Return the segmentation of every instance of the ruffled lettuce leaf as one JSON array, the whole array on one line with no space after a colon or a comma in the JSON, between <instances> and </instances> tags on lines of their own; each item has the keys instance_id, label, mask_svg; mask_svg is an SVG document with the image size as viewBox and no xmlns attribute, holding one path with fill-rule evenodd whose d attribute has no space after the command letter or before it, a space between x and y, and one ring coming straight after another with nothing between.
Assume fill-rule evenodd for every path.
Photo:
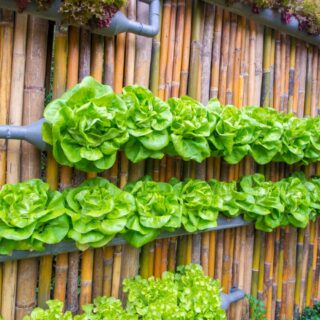
<instances>
[{"instance_id":1,"label":"ruffled lettuce leaf","mask_svg":"<svg viewBox=\"0 0 320 320\"><path fill-rule=\"evenodd\" d=\"M160 99L154 96L151 91L141 86L133 85L124 88L122 97L128 107L127 120L128 131L130 135L130 139L124 148L127 158L135 163L148 158L152 158L159 159L165 154L161 151L168 145L169 141L168 127L171 125L172 115L168 104Z\"/></svg>"},{"instance_id":2,"label":"ruffled lettuce leaf","mask_svg":"<svg viewBox=\"0 0 320 320\"><path fill-rule=\"evenodd\" d=\"M64 190L64 194L68 211L67 212L71 219L71 228L67 236L76 241L77 246L82 250L91 247L96 248L107 244L117 234L122 232L134 210L135 204L133 196L127 192L121 190L104 178L97 177L85 181L77 187Z\"/></svg>"},{"instance_id":3,"label":"ruffled lettuce leaf","mask_svg":"<svg viewBox=\"0 0 320 320\"><path fill-rule=\"evenodd\" d=\"M210 156L210 148L207 139L215 128L215 117L212 108L209 106L205 107L194 99L185 96L181 98L171 98L168 100L173 116L172 124L170 128L171 145L168 146L167 151L173 155L178 155L184 160L193 160L200 162Z\"/></svg>"},{"instance_id":4,"label":"ruffled lettuce leaf","mask_svg":"<svg viewBox=\"0 0 320 320\"><path fill-rule=\"evenodd\" d=\"M151 241L157 237L161 231L173 231L181 226L182 207L178 197L170 184L162 182L155 182L146 177L147 178L128 184L125 189L125 190L131 193L135 199L136 209L135 213L129 218L126 227L126 232L122 235L130 244L136 247L140 247L146 243Z\"/></svg>"},{"instance_id":5,"label":"ruffled lettuce leaf","mask_svg":"<svg viewBox=\"0 0 320 320\"><path fill-rule=\"evenodd\" d=\"M60 98L52 101L45 109L44 116L47 121L43 126L42 133L44 140L53 147L53 154L58 163L62 165L70 166L86 172L99 172L109 168L115 163L117 151L128 140L129 136L126 126L126 117L127 107L124 101L119 96L112 92L111 88L101 84L91 77L86 77L82 82L68 91Z\"/></svg>"},{"instance_id":6,"label":"ruffled lettuce leaf","mask_svg":"<svg viewBox=\"0 0 320 320\"><path fill-rule=\"evenodd\" d=\"M38 179L33 179L22 183L4 185L0 191L0 243L2 243L0 252L4 252L9 253L13 250L43 250L45 244L53 244L58 243L64 239L68 232L69 228L69 221L67 217L62 194L57 191L50 191L48 184Z\"/></svg>"}]
</instances>

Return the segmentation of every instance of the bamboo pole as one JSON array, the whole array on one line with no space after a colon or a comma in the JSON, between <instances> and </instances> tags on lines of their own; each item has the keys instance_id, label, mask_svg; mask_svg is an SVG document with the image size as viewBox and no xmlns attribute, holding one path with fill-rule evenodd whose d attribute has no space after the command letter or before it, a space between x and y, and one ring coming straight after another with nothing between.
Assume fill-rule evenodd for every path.
<instances>
[{"instance_id":1,"label":"bamboo pole","mask_svg":"<svg viewBox=\"0 0 320 320\"><path fill-rule=\"evenodd\" d=\"M115 46L114 37L106 37L105 40L104 64L104 82L112 87L114 86L114 75L115 53ZM105 247L103 251L103 295L110 296L112 291L112 285L113 263L113 259L114 247ZM102 174L107 178L109 178L110 170L109 170Z\"/></svg>"},{"instance_id":2,"label":"bamboo pole","mask_svg":"<svg viewBox=\"0 0 320 320\"><path fill-rule=\"evenodd\" d=\"M183 52L183 48L184 32L179 32L185 29L185 25L186 13L186 0L179 0L177 6L177 18L176 31L177 29L175 40L175 47L173 60L172 83L172 88L171 95L176 98L179 94L181 77L182 62Z\"/></svg>"},{"instance_id":3,"label":"bamboo pole","mask_svg":"<svg viewBox=\"0 0 320 320\"><path fill-rule=\"evenodd\" d=\"M124 82L124 72L125 56L126 38L126 34L122 33L117 35L116 42L115 60L114 73L114 89L116 93L120 93L122 89ZM122 256L122 246L116 246L114 249L113 266L112 271L112 275L111 296L118 298L121 284L121 278ZM122 168L119 170L124 170L122 165L124 160L124 154L119 154L120 159L116 161L115 165L110 169L111 178L115 179L116 184L120 183L121 184L123 180L118 180L119 168L119 161Z\"/></svg>"},{"instance_id":4,"label":"bamboo pole","mask_svg":"<svg viewBox=\"0 0 320 320\"><path fill-rule=\"evenodd\" d=\"M93 270L94 252L92 249L88 249L81 254L80 281L80 298L79 300L80 306L91 302L92 297L93 285ZM86 76L91 74L91 34L88 30L80 29L79 54L79 67L78 80L80 81ZM76 184L79 184L85 177L85 175L76 170L75 175ZM89 172L86 178L94 177Z\"/></svg>"},{"instance_id":5,"label":"bamboo pole","mask_svg":"<svg viewBox=\"0 0 320 320\"><path fill-rule=\"evenodd\" d=\"M186 0L185 15L185 21L183 35L183 39L182 62L181 66L180 85L180 90L179 92L180 96L186 95L187 91L188 80L189 74L189 67L190 51L191 35L192 13L192 0Z\"/></svg>"},{"instance_id":6,"label":"bamboo pole","mask_svg":"<svg viewBox=\"0 0 320 320\"><path fill-rule=\"evenodd\" d=\"M92 77L94 77L97 81L102 82L103 68L104 44L104 37L97 35L92 35L91 62L90 72ZM103 275L104 269L103 265L104 253L103 247L98 249L94 250L93 276L93 282L92 297L95 298L102 295L103 291ZM91 173L88 177L93 177L96 175Z\"/></svg>"},{"instance_id":7,"label":"bamboo pole","mask_svg":"<svg viewBox=\"0 0 320 320\"><path fill-rule=\"evenodd\" d=\"M126 244L123 248L123 253L121 273L121 279L132 277L138 274L139 268L139 258L140 250ZM136 39L135 35L131 34L127 34L126 45L126 61L125 59L124 81L125 85L130 85L134 83L135 79L136 53ZM135 180L143 176L144 168L144 164L139 164L136 166L130 166L126 157L121 153L120 185L123 188L127 183L129 178ZM136 0L131 0L128 5L128 15L129 19L136 19ZM126 296L122 293L122 299L125 300ZM141 84L140 83L140 79L137 78L137 83Z\"/></svg>"},{"instance_id":8,"label":"bamboo pole","mask_svg":"<svg viewBox=\"0 0 320 320\"><path fill-rule=\"evenodd\" d=\"M165 74L164 100L167 100L170 96L171 98L172 84L173 70L174 60L175 48L176 30L176 26L177 4L177 0L172 0L171 9L170 15L171 15L170 19L170 23L169 40L167 59Z\"/></svg>"},{"instance_id":9,"label":"bamboo pole","mask_svg":"<svg viewBox=\"0 0 320 320\"><path fill-rule=\"evenodd\" d=\"M78 312L78 283L79 261L79 252L69 253L68 262L67 287L67 294L66 308L74 314ZM78 81L79 53L79 42L80 30L75 27L70 27L68 37L68 51L67 74L67 81L66 86L68 90L75 85ZM63 189L71 186L72 182L72 170L70 167L66 167L62 166L60 170L60 187Z\"/></svg>"},{"instance_id":10,"label":"bamboo pole","mask_svg":"<svg viewBox=\"0 0 320 320\"><path fill-rule=\"evenodd\" d=\"M9 122L21 125L22 116L23 94L24 69L25 53L26 35L25 31L27 20L26 16L17 15L16 20L16 30L15 37L13 30L14 18L12 12L6 11L2 11L2 17L0 21L0 49L1 53L0 58L0 111L1 123L7 123L8 119L8 111L10 111ZM1 283L0 290L0 313L5 319L14 320L16 294L17 272L17 261L4 262L0 267L0 279ZM0 166L3 170L0 177L0 183L1 187L5 182L6 178L8 183L12 182L19 182L20 163L19 152L20 144L8 144L7 151L5 147L6 142L1 140ZM21 58L13 61L12 56L16 56L21 54ZM22 67L22 71L18 70ZM11 91L16 89L16 92Z\"/></svg>"},{"instance_id":11,"label":"bamboo pole","mask_svg":"<svg viewBox=\"0 0 320 320\"><path fill-rule=\"evenodd\" d=\"M147 67L151 65L152 40L141 36L136 36L136 40L135 45L136 49L135 54L134 77L134 83L138 83L147 87L148 87L150 76L150 68ZM148 244L141 249L142 253L140 259L140 273L142 276L147 278L149 275L149 269L150 259L149 250L152 245ZM135 180L139 178L144 175L145 169L145 162L143 161L138 164L129 163L129 180ZM137 4L137 19L143 23L147 23L146 19L147 15L148 9L147 5L139 2Z\"/></svg>"},{"instance_id":12,"label":"bamboo pole","mask_svg":"<svg viewBox=\"0 0 320 320\"><path fill-rule=\"evenodd\" d=\"M66 33L56 28L55 38L54 59L54 65L55 65L53 77L53 85L52 92L53 98L58 98L65 90L66 81L67 51L67 37ZM45 256L40 258L39 277L39 289L38 304L42 307L46 307L46 301L50 299L52 264L52 256ZM67 254L62 254L57 256L56 265L54 297L63 301L65 301L67 272L68 265ZM48 184L52 190L56 190L58 187L58 166L51 153L48 153L47 170L46 176Z\"/></svg>"},{"instance_id":13,"label":"bamboo pole","mask_svg":"<svg viewBox=\"0 0 320 320\"><path fill-rule=\"evenodd\" d=\"M160 47L159 60L154 61L159 65L155 65L156 75L158 75L158 79L152 83L159 85L151 89L156 90L156 95L158 95L160 99L164 99L165 97L166 66L168 61L169 50L170 36L170 32L171 10L172 4L171 0L165 0L163 6L162 19L160 41ZM162 240L156 240L155 244L154 259L154 273L155 277L161 277L162 260L166 260L165 250L164 252L164 256L162 256ZM154 161L153 176L154 180L159 181L164 181L166 166L166 156L161 161L157 160ZM164 248L166 251L166 246Z\"/></svg>"},{"instance_id":14,"label":"bamboo pole","mask_svg":"<svg viewBox=\"0 0 320 320\"><path fill-rule=\"evenodd\" d=\"M158 94L159 98L164 99L165 95L165 84L166 78L165 80L166 72L166 66L168 59L168 54L170 30L171 13L172 1L170 0L164 0L162 18L161 36L160 45L161 43L160 50L160 58L159 71Z\"/></svg>"},{"instance_id":15,"label":"bamboo pole","mask_svg":"<svg viewBox=\"0 0 320 320\"><path fill-rule=\"evenodd\" d=\"M46 59L47 39L48 25L47 21L34 17L30 17L28 27L28 37L25 74L24 91L23 124L28 124L41 118L43 109ZM36 291L38 268L38 263L37 259L26 259L18 262L17 296L16 303L16 319L19 320L25 315L31 312L36 303ZM24 180L40 176L40 158L38 150L29 144L22 142L22 156L21 179Z\"/></svg>"}]
</instances>

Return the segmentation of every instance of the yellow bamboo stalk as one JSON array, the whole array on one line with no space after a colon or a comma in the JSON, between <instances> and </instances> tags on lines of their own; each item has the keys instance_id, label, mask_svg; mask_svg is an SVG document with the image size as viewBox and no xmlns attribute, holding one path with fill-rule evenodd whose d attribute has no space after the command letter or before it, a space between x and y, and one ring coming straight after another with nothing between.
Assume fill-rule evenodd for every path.
<instances>
[{"instance_id":1,"label":"yellow bamboo stalk","mask_svg":"<svg viewBox=\"0 0 320 320\"><path fill-rule=\"evenodd\" d=\"M24 78L26 47L26 39L27 15L17 14L15 18L15 30L13 48L12 75L10 100L9 115L9 123L15 125L22 125L23 91ZM0 314L6 319L13 320L15 316L15 308L17 276L17 261L10 261L3 263L3 275L0 280L5 291L1 297L0 293ZM6 179L7 183L15 183L19 182L20 176L20 142L11 140L8 144L7 149L7 170ZM10 63L10 56L8 61L6 57L7 49L10 53L10 38L6 45L8 46L6 50L1 46L2 40L0 40L0 49L1 53L0 62L1 77L4 76L3 71L5 71L2 66L3 63ZM14 27L13 26L10 20L0 27L1 39ZM1 104L1 109L7 107ZM10 75L8 73L6 76L10 79ZM6 91L3 97L6 98ZM5 182L1 180L1 185ZM4 89L0 84L2 91ZM6 81L1 78L1 81ZM0 287L0 292L3 290Z\"/></svg>"},{"instance_id":2,"label":"yellow bamboo stalk","mask_svg":"<svg viewBox=\"0 0 320 320\"><path fill-rule=\"evenodd\" d=\"M67 74L67 81L66 86L68 90L75 85L78 81L79 53L79 39L80 33L78 28L74 27L69 27L68 40L68 51ZM67 294L66 308L73 313L77 313L78 309L78 282L79 260L79 252L74 252L69 254L68 259L67 290ZM63 189L71 186L72 182L72 169L69 167L62 166L60 170L60 187Z\"/></svg>"},{"instance_id":3,"label":"yellow bamboo stalk","mask_svg":"<svg viewBox=\"0 0 320 320\"><path fill-rule=\"evenodd\" d=\"M48 22L38 18L30 17L28 27L28 37L25 74L24 93L23 120L23 124L28 124L41 118L43 109L46 60ZM36 290L38 270L38 263L37 259L26 259L18 262L17 296L16 303L16 319L19 320L25 315L31 312L36 303ZM40 174L40 160L39 151L34 147L24 142L22 144L22 157L23 161L21 165L21 176L22 180L33 178L38 178Z\"/></svg>"},{"instance_id":4,"label":"yellow bamboo stalk","mask_svg":"<svg viewBox=\"0 0 320 320\"><path fill-rule=\"evenodd\" d=\"M172 1L170 0L164 0L162 17L161 40L160 54L159 77L158 92L158 96L162 99L164 99L165 95L165 83L166 67L168 59L168 46L170 31L171 9L172 5Z\"/></svg>"},{"instance_id":5,"label":"yellow bamboo stalk","mask_svg":"<svg viewBox=\"0 0 320 320\"><path fill-rule=\"evenodd\" d=\"M186 0L185 15L185 19L183 35L183 40L182 61L181 69L180 82L180 93L179 91L180 96L185 95L186 95L187 91L188 80L189 72L190 47L191 39L191 34L192 12L192 0Z\"/></svg>"},{"instance_id":6,"label":"yellow bamboo stalk","mask_svg":"<svg viewBox=\"0 0 320 320\"><path fill-rule=\"evenodd\" d=\"M97 81L102 82L103 66L104 44L104 40L102 36L96 35L92 35L92 45L91 52L92 50L91 61L91 74ZM98 249L94 250L93 276L93 282L92 297L94 298L102 295L103 291L103 274L104 270L103 265L103 248ZM95 175L94 173L90 173L89 177L94 177Z\"/></svg>"},{"instance_id":7,"label":"yellow bamboo stalk","mask_svg":"<svg viewBox=\"0 0 320 320\"><path fill-rule=\"evenodd\" d=\"M55 34L54 63L53 86L52 90L53 98L56 98L62 95L65 91L67 75L67 34L64 32L57 29ZM40 259L39 280L39 299L38 303L44 308L46 301L50 299L50 298L52 263L52 256L45 256ZM66 286L68 263L68 258L67 254L62 254L57 256L56 265L54 296L57 299L64 301L66 293ZM53 157L52 153L48 153L47 172L47 182L52 190L56 190L58 187L58 166Z\"/></svg>"},{"instance_id":8,"label":"yellow bamboo stalk","mask_svg":"<svg viewBox=\"0 0 320 320\"><path fill-rule=\"evenodd\" d=\"M110 296L111 294L112 275L113 261L113 248L111 247L105 247L104 250L104 258L103 263L104 267L103 280L103 295Z\"/></svg>"}]
</instances>

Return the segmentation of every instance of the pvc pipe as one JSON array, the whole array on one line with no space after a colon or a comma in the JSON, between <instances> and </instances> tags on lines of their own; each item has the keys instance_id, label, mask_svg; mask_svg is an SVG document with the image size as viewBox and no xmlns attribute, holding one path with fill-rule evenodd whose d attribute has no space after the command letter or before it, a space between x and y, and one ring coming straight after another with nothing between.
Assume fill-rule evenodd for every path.
<instances>
[{"instance_id":1,"label":"pvc pipe","mask_svg":"<svg viewBox=\"0 0 320 320\"><path fill-rule=\"evenodd\" d=\"M228 294L221 293L221 296L222 300L221 305L222 309L227 310L228 310L229 306L233 303L243 299L245 296L245 295L244 291L237 288L231 288L230 293Z\"/></svg>"},{"instance_id":2,"label":"pvc pipe","mask_svg":"<svg viewBox=\"0 0 320 320\"><path fill-rule=\"evenodd\" d=\"M24 140L32 144L42 151L50 150L50 146L43 141L41 131L42 126L46 119L41 119L29 125L25 126L20 126L0 125L0 138L5 139L9 139Z\"/></svg>"},{"instance_id":3,"label":"pvc pipe","mask_svg":"<svg viewBox=\"0 0 320 320\"><path fill-rule=\"evenodd\" d=\"M89 29L93 32L105 36L113 36L122 32L129 32L148 37L153 37L158 34L160 25L160 0L140 0L149 4L149 25L144 24L136 21L130 20L120 11L117 12L112 19L109 28L97 28ZM58 23L63 23L63 16L58 12L61 4L61 0L54 0L49 8L40 11L35 1L30 2L24 12L50 20L56 21ZM18 11L16 0L0 0L0 8Z\"/></svg>"},{"instance_id":4,"label":"pvc pipe","mask_svg":"<svg viewBox=\"0 0 320 320\"><path fill-rule=\"evenodd\" d=\"M271 9L263 9L257 14L253 12L251 6L240 3L235 3L228 6L228 1L222 0L204 0L207 2L212 4L213 3L218 5L229 11L249 19L266 26L288 34L294 37L310 43L317 46L320 46L320 35L316 35L308 34L307 32L299 31L299 22L293 15L288 24L284 24L281 18L281 14L275 10Z\"/></svg>"}]
</instances>

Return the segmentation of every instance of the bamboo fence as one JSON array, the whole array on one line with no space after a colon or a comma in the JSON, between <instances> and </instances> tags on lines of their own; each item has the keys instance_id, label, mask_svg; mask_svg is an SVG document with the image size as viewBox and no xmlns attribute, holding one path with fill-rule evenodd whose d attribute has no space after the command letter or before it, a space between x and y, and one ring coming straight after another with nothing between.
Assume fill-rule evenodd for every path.
<instances>
[{"instance_id":1,"label":"bamboo fence","mask_svg":"<svg viewBox=\"0 0 320 320\"><path fill-rule=\"evenodd\" d=\"M239 107L250 105L270 106L285 112L294 112L300 117L317 115L320 102L320 54L317 48L199 0L163 0L160 33L153 40L127 33L113 38L104 38L75 27L61 28L41 19L0 10L0 123L27 124L41 117L46 94L51 94L55 98L89 74L98 80L111 85L118 94L123 86L135 83L149 87L153 93L164 99L187 94L205 103L212 97L218 97L222 103L231 103ZM265 301L267 319L296 319L303 307L320 300L320 224L317 220L301 231L290 227L280 228L267 234L256 230L251 226L153 241L139 250L126 245L2 263L0 267L0 310L5 320L21 319L37 305L44 306L46 299L57 298L66 302L66 308L74 313L81 312L81 305L102 294L125 298L121 291L122 279L139 273L145 277L152 275L159 277L164 270L174 270L177 265L190 262L201 263L207 275L220 279L225 293L234 285ZM275 182L298 168L279 164L257 166L248 158L233 167L218 158L211 158L200 164L167 157L159 161L147 160L136 165L130 162L120 153L115 166L102 174L120 187L146 174L151 174L155 180L166 181L172 177L231 180L256 171L262 172ZM84 179L84 174L65 167L59 167L49 153L45 160L33 147L26 143L0 141L0 184L43 176L53 189L63 189ZM130 0L124 11L130 18L147 22L148 5ZM246 301L241 301L231 307L228 314L229 319L249 319L249 310ZM320 173L320 164L315 164L302 169L309 175ZM46 160L45 174L39 170Z\"/></svg>"}]
</instances>

